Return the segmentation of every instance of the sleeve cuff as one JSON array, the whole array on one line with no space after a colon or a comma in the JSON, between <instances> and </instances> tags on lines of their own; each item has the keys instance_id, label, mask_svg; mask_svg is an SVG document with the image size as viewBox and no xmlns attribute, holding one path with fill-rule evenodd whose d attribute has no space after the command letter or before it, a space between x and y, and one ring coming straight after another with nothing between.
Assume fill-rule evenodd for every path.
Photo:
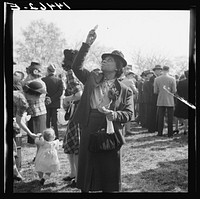
<instances>
[{"instance_id":1,"label":"sleeve cuff","mask_svg":"<svg viewBox=\"0 0 200 199\"><path fill-rule=\"evenodd\" d=\"M85 48L90 48L90 45L84 42L82 42L82 46Z\"/></svg>"}]
</instances>

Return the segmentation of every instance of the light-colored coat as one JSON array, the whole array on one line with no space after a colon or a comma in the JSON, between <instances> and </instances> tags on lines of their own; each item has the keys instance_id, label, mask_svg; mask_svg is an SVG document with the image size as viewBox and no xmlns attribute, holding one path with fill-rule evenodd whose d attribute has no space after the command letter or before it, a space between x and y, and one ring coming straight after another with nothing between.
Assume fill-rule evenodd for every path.
<instances>
[{"instance_id":1,"label":"light-colored coat","mask_svg":"<svg viewBox=\"0 0 200 199\"><path fill-rule=\"evenodd\" d=\"M172 93L176 93L176 82L175 78L167 74L164 74L160 76L155 78L154 85L154 93L157 93L158 95L157 102L157 106L161 106L172 107L174 106L174 97L170 94L163 88L164 86Z\"/></svg>"}]
</instances>

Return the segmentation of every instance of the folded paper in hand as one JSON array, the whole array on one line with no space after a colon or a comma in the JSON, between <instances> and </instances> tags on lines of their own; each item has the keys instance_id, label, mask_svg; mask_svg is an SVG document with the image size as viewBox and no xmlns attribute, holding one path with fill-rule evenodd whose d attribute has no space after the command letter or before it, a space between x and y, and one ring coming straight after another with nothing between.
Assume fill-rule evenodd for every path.
<instances>
[{"instance_id":1,"label":"folded paper in hand","mask_svg":"<svg viewBox=\"0 0 200 199\"><path fill-rule=\"evenodd\" d=\"M107 126L106 133L110 134L114 133L114 129L113 122L108 120L106 116Z\"/></svg>"}]
</instances>

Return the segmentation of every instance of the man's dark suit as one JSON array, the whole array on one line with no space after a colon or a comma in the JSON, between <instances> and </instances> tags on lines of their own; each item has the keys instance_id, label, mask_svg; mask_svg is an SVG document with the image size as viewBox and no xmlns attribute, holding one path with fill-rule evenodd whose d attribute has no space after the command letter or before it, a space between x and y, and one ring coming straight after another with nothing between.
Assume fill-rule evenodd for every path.
<instances>
[{"instance_id":1,"label":"man's dark suit","mask_svg":"<svg viewBox=\"0 0 200 199\"><path fill-rule=\"evenodd\" d=\"M55 131L56 137L57 138L59 138L57 124L57 109L60 108L60 100L61 96L63 93L64 87L63 83L61 79L56 77L52 74L51 74L41 79L45 82L47 89L47 96L50 97L51 101L52 102L48 105L46 105L47 113L47 119L46 124L48 128L52 125Z\"/></svg>"}]
</instances>

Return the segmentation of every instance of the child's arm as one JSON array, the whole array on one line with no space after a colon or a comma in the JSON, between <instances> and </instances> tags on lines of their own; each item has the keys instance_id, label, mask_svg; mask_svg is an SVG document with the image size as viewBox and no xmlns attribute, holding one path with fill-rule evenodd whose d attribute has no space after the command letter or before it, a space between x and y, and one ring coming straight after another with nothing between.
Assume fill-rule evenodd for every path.
<instances>
[{"instance_id":1,"label":"child's arm","mask_svg":"<svg viewBox=\"0 0 200 199\"><path fill-rule=\"evenodd\" d=\"M56 142L55 149L58 150L59 150L60 142L58 139L54 142Z\"/></svg>"}]
</instances>

